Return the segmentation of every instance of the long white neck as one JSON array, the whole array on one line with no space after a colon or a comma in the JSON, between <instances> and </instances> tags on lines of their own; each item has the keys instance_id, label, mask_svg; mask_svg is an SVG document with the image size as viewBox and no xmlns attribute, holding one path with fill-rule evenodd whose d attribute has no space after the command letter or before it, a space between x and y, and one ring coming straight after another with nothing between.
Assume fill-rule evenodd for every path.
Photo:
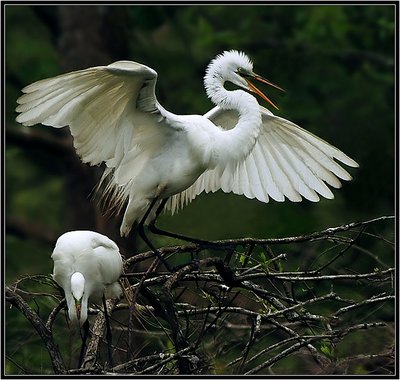
<instances>
[{"instance_id":1,"label":"long white neck","mask_svg":"<svg viewBox=\"0 0 400 380\"><path fill-rule=\"evenodd\" d=\"M260 131L261 121L262 123L260 108L258 103L254 96L242 90L229 91L224 88L224 80L218 73L211 70L206 75L204 81L207 94L211 99L213 103L226 110L230 110L237 111L239 117L238 122L234 128L224 131L215 143L219 162L224 161L227 163L236 163L246 158L253 148Z\"/></svg>"}]
</instances>

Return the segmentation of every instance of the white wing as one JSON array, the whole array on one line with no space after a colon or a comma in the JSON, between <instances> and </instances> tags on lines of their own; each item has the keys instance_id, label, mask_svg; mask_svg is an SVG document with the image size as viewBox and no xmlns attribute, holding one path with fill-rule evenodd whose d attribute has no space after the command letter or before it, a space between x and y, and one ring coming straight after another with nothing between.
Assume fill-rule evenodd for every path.
<instances>
[{"instance_id":1,"label":"white wing","mask_svg":"<svg viewBox=\"0 0 400 380\"><path fill-rule=\"evenodd\" d=\"M111 284L119 279L121 275L123 267L122 258L119 252L118 246L110 239L103 235L96 233L95 235L94 232L91 242L93 251L92 251L95 258L92 263L96 260L99 266L99 270L101 275L102 282L106 284Z\"/></svg>"},{"instance_id":2,"label":"white wing","mask_svg":"<svg viewBox=\"0 0 400 380\"><path fill-rule=\"evenodd\" d=\"M33 125L39 123L59 128L68 125L74 138L74 145L83 162L95 165L105 161L109 167L116 167L128 151L138 144L137 138L147 139L143 134L163 133L161 127L169 124L160 122L165 118L161 115L162 109L157 102L154 92L157 77L157 73L149 67L130 61L120 61L106 66L99 66L73 72L36 82L26 87L22 90L25 94L17 100L19 104L15 111L20 113L16 120L26 126Z\"/></svg>"},{"instance_id":3,"label":"white wing","mask_svg":"<svg viewBox=\"0 0 400 380\"><path fill-rule=\"evenodd\" d=\"M174 133L180 130L174 124L172 115L160 106L155 97L156 71L146 66L132 61L120 61L109 65L94 67L35 82L21 90L25 93L17 100L19 104L15 111L20 113L16 120L26 126L40 123L58 128L68 125L74 138L74 147L84 163L95 165L105 162L107 167L100 182L99 188L104 179L109 178L108 184L105 188L102 195L116 211L120 209L129 195L130 185L152 157L165 145L168 139L174 139Z\"/></svg>"},{"instance_id":4,"label":"white wing","mask_svg":"<svg viewBox=\"0 0 400 380\"><path fill-rule=\"evenodd\" d=\"M225 167L218 166L214 169L204 172L193 185L183 192L170 198L166 206L173 213L191 201L202 192L214 192L220 189L250 198L256 198L263 202L268 202L270 197L277 201L284 201L285 197L294 202L299 202L303 197L314 202L319 201L319 194L328 199L334 197L327 184L338 189L341 185L340 180L351 180L350 174L338 164L335 160L356 168L357 163L338 149L309 132L289 121L274 115L265 108L260 107L262 114L262 125L259 137L252 151L245 160ZM231 129L236 125L238 117L236 111L227 111L216 107L204 115L216 124L225 129Z\"/></svg>"}]
</instances>

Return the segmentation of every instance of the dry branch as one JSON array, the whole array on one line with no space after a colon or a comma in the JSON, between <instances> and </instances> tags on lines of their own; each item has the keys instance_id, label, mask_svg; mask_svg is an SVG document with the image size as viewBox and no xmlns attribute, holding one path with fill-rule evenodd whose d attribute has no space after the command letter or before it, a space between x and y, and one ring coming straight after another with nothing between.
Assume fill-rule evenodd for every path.
<instances>
[{"instance_id":1,"label":"dry branch","mask_svg":"<svg viewBox=\"0 0 400 380\"><path fill-rule=\"evenodd\" d=\"M6 301L10 303L19 309L36 330L43 342L50 356L53 367L53 369L56 374L60 374L65 373L65 369L63 361L59 350L53 339L51 332L47 328L37 313L17 294L10 287L6 286Z\"/></svg>"},{"instance_id":2,"label":"dry branch","mask_svg":"<svg viewBox=\"0 0 400 380\"><path fill-rule=\"evenodd\" d=\"M26 148L33 148L39 151L46 151L54 157L58 157L61 153L65 155L74 153L74 151L70 137L64 138L54 137L48 133L45 133L33 128L18 126L20 127L6 127L6 142L14 144Z\"/></svg>"},{"instance_id":3,"label":"dry branch","mask_svg":"<svg viewBox=\"0 0 400 380\"><path fill-rule=\"evenodd\" d=\"M367 221L349 224L306 235L276 239L233 239L161 248L158 252L166 258L183 253L204 255L182 266L174 272L157 271L158 258L152 251L140 253L127 259L123 279L126 297L122 302L108 301L109 314L113 313L115 365L109 369L101 362L105 321L103 313L91 308L91 315L97 314L92 322L92 336L88 346L82 367L78 369L66 369L58 364L61 358L52 359L55 373L106 375L120 373L129 374L208 374L223 347L235 351L235 356L225 366L225 370L237 374L262 374L268 372L281 361L295 355L310 358L309 365L316 366L315 373L330 373L335 367L335 363L351 366L354 361L335 358L334 347L352 333L380 328L389 329L387 314L384 323L379 318L373 319L374 311L384 306L393 311L393 283L394 269L383 262L374 251L368 255L377 266L361 271L351 257L363 250L363 237L373 238L392 254L393 244L388 239L368 233L368 226L393 219L387 216ZM322 263L314 266L320 270L312 270L307 266L293 270L285 270L291 259L290 255L273 251L272 246L281 244L314 246L317 254L320 246L324 245ZM64 303L59 301L47 318L46 324L37 322L37 314L24 313L34 326L42 326L47 332L46 338L52 342L51 329ZM25 280L21 279L14 284L14 295L18 292L24 296L49 297L48 293L32 292L21 288ZM153 258L153 263L147 271L134 271L138 263ZM354 284L362 285L356 297L340 289ZM361 307L369 307L370 320L356 319ZM344 259L355 265L351 268L342 268L341 263ZM366 352L365 356L388 357L374 352ZM266 254L264 261L257 259L260 250ZM381 370L392 371L389 364ZM8 298L8 302L15 303L15 298ZM152 351L145 351L151 342ZM212 345L211 354L205 347ZM238 254L237 247L243 247ZM326 346L322 351L323 341Z\"/></svg>"}]
</instances>

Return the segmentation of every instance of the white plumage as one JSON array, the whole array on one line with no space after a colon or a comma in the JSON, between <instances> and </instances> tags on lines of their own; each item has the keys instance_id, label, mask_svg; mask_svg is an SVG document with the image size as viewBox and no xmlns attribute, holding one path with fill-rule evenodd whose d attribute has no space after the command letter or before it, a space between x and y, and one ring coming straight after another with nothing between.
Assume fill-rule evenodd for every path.
<instances>
[{"instance_id":1,"label":"white plumage","mask_svg":"<svg viewBox=\"0 0 400 380\"><path fill-rule=\"evenodd\" d=\"M207 93L216 106L204 115L176 115L165 110L154 97L157 74L153 69L135 62L121 61L109 65L90 68L37 82L24 88L24 94L18 100L17 121L25 125L40 123L58 128L68 125L74 138L74 145L83 162L97 165L104 162L106 167L102 180L108 180L104 195L119 212L128 201L120 231L123 236L128 235L133 223L142 218L153 199L169 199L166 206L173 213L185 205L202 192L213 192L219 189L267 202L271 198L277 201L291 200L297 202L305 198L311 201L318 201L320 195L326 198L334 198L327 184L338 189L341 185L340 180L350 180L352 176L334 160L356 168L358 164L338 149L289 121L274 115L267 109L259 105L255 97L243 90L227 91L223 84L228 81L241 88L259 95L273 106L275 105L250 82L251 78L273 85L253 72L253 64L243 52L229 51L217 56L208 66L204 80ZM146 221L154 218L153 212Z\"/></svg>"},{"instance_id":2,"label":"white plumage","mask_svg":"<svg viewBox=\"0 0 400 380\"><path fill-rule=\"evenodd\" d=\"M122 291L118 281L121 275L123 267L122 260L118 247L112 240L101 234L91 231L71 231L60 236L57 241L51 257L54 261L53 278L64 290L68 309L69 319L75 324L83 325L87 318L88 303L93 302L101 305L103 293L106 299L118 297Z\"/></svg>"}]
</instances>

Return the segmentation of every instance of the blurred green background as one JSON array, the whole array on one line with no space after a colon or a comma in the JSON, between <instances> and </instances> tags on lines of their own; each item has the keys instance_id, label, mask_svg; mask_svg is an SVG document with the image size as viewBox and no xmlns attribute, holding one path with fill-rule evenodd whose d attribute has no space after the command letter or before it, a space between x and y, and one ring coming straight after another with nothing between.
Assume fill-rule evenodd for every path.
<instances>
[{"instance_id":1,"label":"blurred green background","mask_svg":"<svg viewBox=\"0 0 400 380\"><path fill-rule=\"evenodd\" d=\"M206 66L213 57L224 50L235 49L245 51L254 60L254 70L285 89L285 93L267 89L268 96L281 108L275 113L296 123L338 147L360 164L360 169L349 169L354 179L339 190L334 190L335 200L322 200L318 203L264 203L231 194L218 193L199 196L186 208L172 217L166 214L160 219L160 226L169 230L201 238L216 239L239 237L278 237L306 233L354 221L394 214L394 172L395 168L394 87L395 7L391 5L313 5L305 6L283 5L196 5L56 6L12 5L4 6L6 90L6 148L5 152L6 178L6 253L5 279L8 284L27 274L49 274L53 268L50 256L55 238L63 232L74 229L93 229L104 233L120 242L123 251L147 249L142 245L118 239L119 217L103 218L90 193L101 170L85 167L51 141L68 142L68 132L38 125L30 128L16 124L14 111L21 88L35 81L71 70L110 63L121 59L134 60L154 68L160 74L156 91L159 102L169 111L180 114L203 114L213 106L205 95L203 77ZM159 238L158 244L171 244L167 239ZM50 144L40 144L44 137L49 137Z\"/></svg>"}]
</instances>

